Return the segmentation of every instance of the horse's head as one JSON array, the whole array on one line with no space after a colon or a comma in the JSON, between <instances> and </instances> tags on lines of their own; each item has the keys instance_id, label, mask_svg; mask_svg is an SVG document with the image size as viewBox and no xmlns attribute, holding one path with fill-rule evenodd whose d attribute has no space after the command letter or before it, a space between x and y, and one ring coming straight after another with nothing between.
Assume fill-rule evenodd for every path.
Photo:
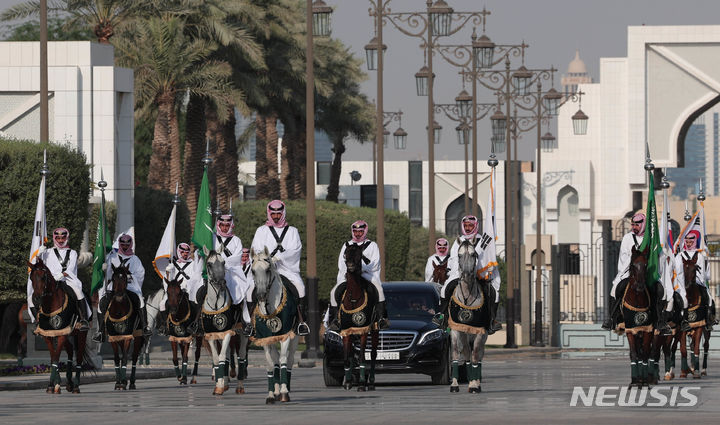
<instances>
[{"instance_id":1,"label":"horse's head","mask_svg":"<svg viewBox=\"0 0 720 425\"><path fill-rule=\"evenodd\" d=\"M113 286L113 291L117 297L121 297L125 294L130 277L130 273L129 269L127 265L121 265L116 267L114 264L111 264L112 270L112 275L111 279Z\"/></svg>"},{"instance_id":2,"label":"horse's head","mask_svg":"<svg viewBox=\"0 0 720 425\"><path fill-rule=\"evenodd\" d=\"M447 279L448 275L447 262L442 264L433 264L433 268L434 268L432 276L432 281L437 283L444 284Z\"/></svg>"},{"instance_id":3,"label":"horse's head","mask_svg":"<svg viewBox=\"0 0 720 425\"><path fill-rule=\"evenodd\" d=\"M180 304L182 300L186 293L182 290L181 285L183 281L182 277L176 277L169 281L166 277L164 280L167 285L167 305L169 310L171 314L177 313Z\"/></svg>"},{"instance_id":4,"label":"horse's head","mask_svg":"<svg viewBox=\"0 0 720 425\"><path fill-rule=\"evenodd\" d=\"M266 247L264 247L263 251L256 253L252 253L252 271L255 284L255 292L257 300L261 302L266 302L268 294L274 278L277 274L274 261Z\"/></svg>"},{"instance_id":5,"label":"horse's head","mask_svg":"<svg viewBox=\"0 0 720 425\"><path fill-rule=\"evenodd\" d=\"M205 247L202 248L205 255L208 278L209 283L215 286L223 285L225 281L225 260L220 253L224 251L224 247L221 243L217 250L209 250Z\"/></svg>"},{"instance_id":6,"label":"horse's head","mask_svg":"<svg viewBox=\"0 0 720 425\"><path fill-rule=\"evenodd\" d=\"M697 264L698 254L697 250L690 259L686 259L682 256L683 264L683 270L685 281L685 285L686 289L687 289L696 282L697 271L699 267Z\"/></svg>"},{"instance_id":7,"label":"horse's head","mask_svg":"<svg viewBox=\"0 0 720 425\"><path fill-rule=\"evenodd\" d=\"M30 269L30 273L29 277L31 281L33 290L33 298L38 299L42 297L50 296L55 290L57 286L51 272L40 258L36 258L36 262L34 264L29 262L27 264Z\"/></svg>"},{"instance_id":8,"label":"horse's head","mask_svg":"<svg viewBox=\"0 0 720 425\"><path fill-rule=\"evenodd\" d=\"M356 244L347 244L346 249L344 255L347 272L351 274L359 274L362 272L362 268L363 250L361 246Z\"/></svg>"},{"instance_id":9,"label":"horse's head","mask_svg":"<svg viewBox=\"0 0 720 425\"><path fill-rule=\"evenodd\" d=\"M637 249L633 246L631 250L631 260L629 268L629 273L630 281L634 290L641 291L645 290L646 284L646 273L648 261L649 246L642 251Z\"/></svg>"},{"instance_id":10,"label":"horse's head","mask_svg":"<svg viewBox=\"0 0 720 425\"><path fill-rule=\"evenodd\" d=\"M472 243L468 240L461 241L458 251L458 266L463 280L467 282L473 282L475 274L478 255Z\"/></svg>"}]
</instances>

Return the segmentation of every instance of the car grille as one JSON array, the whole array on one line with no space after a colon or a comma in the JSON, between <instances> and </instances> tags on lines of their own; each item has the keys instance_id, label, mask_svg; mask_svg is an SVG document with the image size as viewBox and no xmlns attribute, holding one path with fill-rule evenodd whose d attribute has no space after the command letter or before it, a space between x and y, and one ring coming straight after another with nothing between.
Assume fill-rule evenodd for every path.
<instances>
[{"instance_id":1,"label":"car grille","mask_svg":"<svg viewBox=\"0 0 720 425\"><path fill-rule=\"evenodd\" d=\"M401 351L410 348L413 344L417 336L417 332L405 331L381 331L379 338L378 351ZM368 337L366 346L366 350L371 350L371 338Z\"/></svg>"}]
</instances>

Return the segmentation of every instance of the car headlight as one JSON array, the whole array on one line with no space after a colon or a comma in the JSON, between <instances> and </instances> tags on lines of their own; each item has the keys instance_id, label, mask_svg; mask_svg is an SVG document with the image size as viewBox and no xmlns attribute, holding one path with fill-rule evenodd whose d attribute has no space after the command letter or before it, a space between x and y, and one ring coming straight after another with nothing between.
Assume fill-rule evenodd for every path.
<instances>
[{"instance_id":1,"label":"car headlight","mask_svg":"<svg viewBox=\"0 0 720 425\"><path fill-rule=\"evenodd\" d=\"M338 344L342 344L342 336L338 333L334 331L328 330L327 330L325 334L325 340L331 343Z\"/></svg>"},{"instance_id":2,"label":"car headlight","mask_svg":"<svg viewBox=\"0 0 720 425\"><path fill-rule=\"evenodd\" d=\"M441 329L436 329L424 333L420 339L417 345L422 345L431 343L436 341L444 337L444 331Z\"/></svg>"}]
</instances>

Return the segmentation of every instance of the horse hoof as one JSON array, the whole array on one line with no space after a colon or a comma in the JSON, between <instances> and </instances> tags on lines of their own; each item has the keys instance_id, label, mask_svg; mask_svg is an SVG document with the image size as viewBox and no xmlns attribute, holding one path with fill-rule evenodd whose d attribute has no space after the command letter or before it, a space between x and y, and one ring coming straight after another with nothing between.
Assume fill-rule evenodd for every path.
<instances>
[{"instance_id":1,"label":"horse hoof","mask_svg":"<svg viewBox=\"0 0 720 425\"><path fill-rule=\"evenodd\" d=\"M73 391L73 385L68 384L65 388L66 388L66 391L71 392Z\"/></svg>"},{"instance_id":2,"label":"horse hoof","mask_svg":"<svg viewBox=\"0 0 720 425\"><path fill-rule=\"evenodd\" d=\"M290 402L290 400L289 393L282 393L280 401L283 402Z\"/></svg>"},{"instance_id":3,"label":"horse hoof","mask_svg":"<svg viewBox=\"0 0 720 425\"><path fill-rule=\"evenodd\" d=\"M54 388L54 393L57 394L61 394L61 388L59 384L56 384Z\"/></svg>"},{"instance_id":4,"label":"horse hoof","mask_svg":"<svg viewBox=\"0 0 720 425\"><path fill-rule=\"evenodd\" d=\"M705 369L704 368L701 372L701 376L707 376L707 373Z\"/></svg>"},{"instance_id":5,"label":"horse hoof","mask_svg":"<svg viewBox=\"0 0 720 425\"><path fill-rule=\"evenodd\" d=\"M197 384L197 382L195 378L193 377L190 382L192 384Z\"/></svg>"},{"instance_id":6,"label":"horse hoof","mask_svg":"<svg viewBox=\"0 0 720 425\"><path fill-rule=\"evenodd\" d=\"M268 396L266 399L265 403L268 404L274 404L275 402L275 400L274 396Z\"/></svg>"},{"instance_id":7,"label":"horse hoof","mask_svg":"<svg viewBox=\"0 0 720 425\"><path fill-rule=\"evenodd\" d=\"M696 374L698 373L694 374L693 375L693 379L701 379L701 374Z\"/></svg>"},{"instance_id":8,"label":"horse hoof","mask_svg":"<svg viewBox=\"0 0 720 425\"><path fill-rule=\"evenodd\" d=\"M367 388L364 386L360 385L359 387L358 385L357 391L359 392L363 392L367 391Z\"/></svg>"},{"instance_id":9,"label":"horse hoof","mask_svg":"<svg viewBox=\"0 0 720 425\"><path fill-rule=\"evenodd\" d=\"M235 369L231 369L229 376L232 378L235 378L236 377L236 373Z\"/></svg>"},{"instance_id":10,"label":"horse hoof","mask_svg":"<svg viewBox=\"0 0 720 425\"><path fill-rule=\"evenodd\" d=\"M279 393L275 394L274 397L275 401L281 401L281 394Z\"/></svg>"},{"instance_id":11,"label":"horse hoof","mask_svg":"<svg viewBox=\"0 0 720 425\"><path fill-rule=\"evenodd\" d=\"M136 387L135 383L131 383L129 386L130 391L131 390L135 390L136 388Z\"/></svg>"},{"instance_id":12,"label":"horse hoof","mask_svg":"<svg viewBox=\"0 0 720 425\"><path fill-rule=\"evenodd\" d=\"M352 384L350 383L345 383L344 385L344 389L346 390L350 390L352 388Z\"/></svg>"},{"instance_id":13,"label":"horse hoof","mask_svg":"<svg viewBox=\"0 0 720 425\"><path fill-rule=\"evenodd\" d=\"M222 388L218 388L216 386L213 390L213 395L223 395L224 392Z\"/></svg>"},{"instance_id":14,"label":"horse hoof","mask_svg":"<svg viewBox=\"0 0 720 425\"><path fill-rule=\"evenodd\" d=\"M79 394L80 392L79 387L75 387L72 392L74 394Z\"/></svg>"},{"instance_id":15,"label":"horse hoof","mask_svg":"<svg viewBox=\"0 0 720 425\"><path fill-rule=\"evenodd\" d=\"M46 393L53 393L53 387L54 386L50 385L46 388Z\"/></svg>"},{"instance_id":16,"label":"horse hoof","mask_svg":"<svg viewBox=\"0 0 720 425\"><path fill-rule=\"evenodd\" d=\"M375 385L373 384L369 384L368 387L368 391L375 391Z\"/></svg>"},{"instance_id":17,"label":"horse hoof","mask_svg":"<svg viewBox=\"0 0 720 425\"><path fill-rule=\"evenodd\" d=\"M672 374L668 373L666 373L664 377L664 380L667 381L672 380L673 378Z\"/></svg>"},{"instance_id":18,"label":"horse hoof","mask_svg":"<svg viewBox=\"0 0 720 425\"><path fill-rule=\"evenodd\" d=\"M235 392L237 393L235 394L245 394L245 390L244 388L238 387Z\"/></svg>"},{"instance_id":19,"label":"horse hoof","mask_svg":"<svg viewBox=\"0 0 720 425\"><path fill-rule=\"evenodd\" d=\"M455 393L459 392L459 386L452 386L450 387L450 391L451 393Z\"/></svg>"}]
</instances>

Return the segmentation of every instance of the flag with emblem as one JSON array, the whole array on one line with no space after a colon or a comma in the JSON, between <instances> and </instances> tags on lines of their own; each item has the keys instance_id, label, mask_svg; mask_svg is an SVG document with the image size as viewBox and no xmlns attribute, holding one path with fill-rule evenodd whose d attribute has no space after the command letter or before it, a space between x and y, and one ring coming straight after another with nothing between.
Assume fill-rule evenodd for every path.
<instances>
[{"instance_id":1,"label":"flag with emblem","mask_svg":"<svg viewBox=\"0 0 720 425\"><path fill-rule=\"evenodd\" d=\"M105 203L104 192L102 192L100 213L96 236L96 241L93 258L91 289L91 293L95 293L100 288L104 281L105 274L102 268L105 261L106 253L112 249L112 242L107 227L105 215Z\"/></svg>"},{"instance_id":2,"label":"flag with emblem","mask_svg":"<svg viewBox=\"0 0 720 425\"><path fill-rule=\"evenodd\" d=\"M665 290L665 299L669 301L673 295L673 283L675 275L674 268L674 256L672 250L672 235L669 222L670 218L669 206L667 194L667 190L663 188L663 208L660 223L660 241L662 248L660 267L660 274Z\"/></svg>"},{"instance_id":3,"label":"flag with emblem","mask_svg":"<svg viewBox=\"0 0 720 425\"><path fill-rule=\"evenodd\" d=\"M673 252L676 254L683 250L685 237L691 232L697 232L698 235L695 249L703 252L707 256L710 254L707 245L705 229L704 208L703 202L699 202L699 208L681 231L679 237L675 240Z\"/></svg>"},{"instance_id":4,"label":"flag with emblem","mask_svg":"<svg viewBox=\"0 0 720 425\"><path fill-rule=\"evenodd\" d=\"M214 249L213 238L212 216L209 184L206 167L203 175L198 202L195 222L193 234L191 239L200 255L203 255L203 246L210 250Z\"/></svg>"},{"instance_id":5,"label":"flag with emblem","mask_svg":"<svg viewBox=\"0 0 720 425\"><path fill-rule=\"evenodd\" d=\"M659 262L662 251L662 246L660 240L660 235L656 208L654 188L654 178L652 172L648 171L649 181L649 186L648 199L646 211L646 228L640 248L641 252L648 248L648 255L646 271L646 284L651 287L660 279L659 270Z\"/></svg>"},{"instance_id":6,"label":"flag with emblem","mask_svg":"<svg viewBox=\"0 0 720 425\"><path fill-rule=\"evenodd\" d=\"M45 174L43 174L41 180L36 207L33 233L31 242L31 246L29 258L29 262L33 263L39 252L39 248L47 241L47 229L45 209L45 191L46 181Z\"/></svg>"},{"instance_id":7,"label":"flag with emblem","mask_svg":"<svg viewBox=\"0 0 720 425\"><path fill-rule=\"evenodd\" d=\"M478 276L483 279L490 279L493 272L494 268L498 266L496 251L496 242L497 236L495 218L495 169L493 166L490 176L490 189L487 208L483 228L483 233L481 237L480 244L485 254L481 257L482 267L478 272Z\"/></svg>"},{"instance_id":8,"label":"flag with emblem","mask_svg":"<svg viewBox=\"0 0 720 425\"><path fill-rule=\"evenodd\" d=\"M161 279L165 276L165 269L170 263L174 254L176 242L175 239L175 229L177 205L174 205L169 218L160 243L152 263L155 271Z\"/></svg>"}]
</instances>

